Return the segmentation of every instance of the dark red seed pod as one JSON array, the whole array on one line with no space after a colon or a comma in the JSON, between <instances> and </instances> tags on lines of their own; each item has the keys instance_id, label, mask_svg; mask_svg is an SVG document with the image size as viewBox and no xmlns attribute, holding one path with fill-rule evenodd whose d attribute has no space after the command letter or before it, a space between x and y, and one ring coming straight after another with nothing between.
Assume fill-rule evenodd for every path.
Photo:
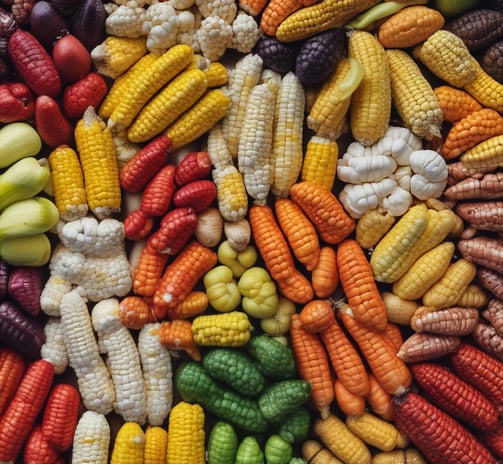
<instances>
[{"instance_id":1,"label":"dark red seed pod","mask_svg":"<svg viewBox=\"0 0 503 464\"><path fill-rule=\"evenodd\" d=\"M204 179L209 176L212 167L210 158L208 153L204 151L199 151L197 152L191 152L184 156L180 162L176 167L175 178L176 185L180 187L195 180Z\"/></svg>"},{"instance_id":2,"label":"dark red seed pod","mask_svg":"<svg viewBox=\"0 0 503 464\"><path fill-rule=\"evenodd\" d=\"M14 267L11 272L8 284L8 293L11 299L30 316L35 317L39 314L41 309L40 302L40 298L42 290L43 282L42 268L38 267L27 266L25 267Z\"/></svg>"}]
</instances>

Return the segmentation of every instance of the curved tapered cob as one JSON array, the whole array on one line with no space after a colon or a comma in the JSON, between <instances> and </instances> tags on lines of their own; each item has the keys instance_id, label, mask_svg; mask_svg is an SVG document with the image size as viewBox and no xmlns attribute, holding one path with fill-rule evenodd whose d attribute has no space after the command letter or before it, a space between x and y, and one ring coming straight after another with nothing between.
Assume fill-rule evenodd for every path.
<instances>
[{"instance_id":1,"label":"curved tapered cob","mask_svg":"<svg viewBox=\"0 0 503 464\"><path fill-rule=\"evenodd\" d=\"M145 437L143 461L144 464L161 464L166 463L166 459L168 436L167 430L160 426L156 426L148 425L145 431Z\"/></svg>"},{"instance_id":2,"label":"curved tapered cob","mask_svg":"<svg viewBox=\"0 0 503 464\"><path fill-rule=\"evenodd\" d=\"M151 98L141 110L129 127L127 131L127 136L130 141L139 143L147 141L157 135L165 129L194 104L203 94L207 88L207 80L204 72L199 69L189 69L183 71L164 86L156 95Z\"/></svg>"},{"instance_id":3,"label":"curved tapered cob","mask_svg":"<svg viewBox=\"0 0 503 464\"><path fill-rule=\"evenodd\" d=\"M109 446L111 438L111 429L106 417L101 413L87 409L81 416L77 424L74 436L71 458L73 464L87 464L91 462L98 464L107 464L109 455Z\"/></svg>"},{"instance_id":4,"label":"curved tapered cob","mask_svg":"<svg viewBox=\"0 0 503 464\"><path fill-rule=\"evenodd\" d=\"M503 166L503 135L496 135L479 143L465 152L460 156L460 160L464 168L473 172L487 172Z\"/></svg>"},{"instance_id":5,"label":"curved tapered cob","mask_svg":"<svg viewBox=\"0 0 503 464\"><path fill-rule=\"evenodd\" d=\"M271 192L278 197L287 197L291 186L296 182L302 167L303 151L303 134L305 99L304 89L295 73L289 72L283 76L277 96L275 110L274 127L272 143L272 181Z\"/></svg>"},{"instance_id":6,"label":"curved tapered cob","mask_svg":"<svg viewBox=\"0 0 503 464\"><path fill-rule=\"evenodd\" d=\"M348 55L361 63L365 69L365 74L360 84L356 89L351 98L350 109L350 124L353 137L364 146L372 145L383 136L389 125L391 110L391 88L388 61L383 47L374 34L361 30L350 33L348 44Z\"/></svg>"},{"instance_id":7,"label":"curved tapered cob","mask_svg":"<svg viewBox=\"0 0 503 464\"><path fill-rule=\"evenodd\" d=\"M132 464L140 462L143 462L145 439L145 434L139 423L128 421L122 424L118 430L115 439L111 455L110 464Z\"/></svg>"},{"instance_id":8,"label":"curved tapered cob","mask_svg":"<svg viewBox=\"0 0 503 464\"><path fill-rule=\"evenodd\" d=\"M473 56L471 56L472 63L476 70L476 78L472 81L464 86L463 90L469 93L474 98L484 107L492 108L502 114L503 111L503 84L497 81L487 73Z\"/></svg>"},{"instance_id":9,"label":"curved tapered cob","mask_svg":"<svg viewBox=\"0 0 503 464\"><path fill-rule=\"evenodd\" d=\"M194 54L193 50L190 46L183 44L177 44L170 48L149 65L142 67L140 72L135 77L121 95L120 100L109 117L107 125L116 132L129 126L141 109L153 95L182 70L192 62Z\"/></svg>"},{"instance_id":10,"label":"curved tapered cob","mask_svg":"<svg viewBox=\"0 0 503 464\"><path fill-rule=\"evenodd\" d=\"M102 219L120 211L121 203L121 195L118 164L112 134L104 122L95 112L93 107L89 107L85 112L82 118L77 122L75 130L75 138L77 150L84 175L84 185L89 208L98 218Z\"/></svg>"},{"instance_id":11,"label":"curved tapered cob","mask_svg":"<svg viewBox=\"0 0 503 464\"><path fill-rule=\"evenodd\" d=\"M421 72L418 66L406 51L398 49L387 49L386 54L388 58L390 73L392 103L406 126L417 136L428 139L441 136L440 129L443 121L442 112L437 98L430 84Z\"/></svg>"}]
</instances>

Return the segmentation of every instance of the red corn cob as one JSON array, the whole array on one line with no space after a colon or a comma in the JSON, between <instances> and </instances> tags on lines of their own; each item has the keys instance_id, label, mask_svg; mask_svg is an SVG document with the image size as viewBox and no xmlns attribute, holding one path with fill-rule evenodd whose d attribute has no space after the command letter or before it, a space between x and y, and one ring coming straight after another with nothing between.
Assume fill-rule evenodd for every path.
<instances>
[{"instance_id":1,"label":"red corn cob","mask_svg":"<svg viewBox=\"0 0 503 464\"><path fill-rule=\"evenodd\" d=\"M197 152L191 152L184 156L176 168L175 179L176 185L179 187L193 181L206 178L211 173L211 160L208 153L204 151L199 151Z\"/></svg>"},{"instance_id":2,"label":"red corn cob","mask_svg":"<svg viewBox=\"0 0 503 464\"><path fill-rule=\"evenodd\" d=\"M160 253L164 253L169 255L173 255L177 254L193 235L195 231L197 223L197 215L194 209L190 208L175 208L167 213L162 219L158 230L149 237L148 241L149 245L155 250Z\"/></svg>"},{"instance_id":3,"label":"red corn cob","mask_svg":"<svg viewBox=\"0 0 503 464\"><path fill-rule=\"evenodd\" d=\"M448 414L437 407L419 394L410 391L393 399L395 424L412 441L431 464L496 464L496 460L486 448L476 439L474 435Z\"/></svg>"},{"instance_id":4,"label":"red corn cob","mask_svg":"<svg viewBox=\"0 0 503 464\"><path fill-rule=\"evenodd\" d=\"M26 368L26 364L21 355L9 348L0 348L0 417L15 394L18 387L23 377Z\"/></svg>"},{"instance_id":5,"label":"red corn cob","mask_svg":"<svg viewBox=\"0 0 503 464\"><path fill-rule=\"evenodd\" d=\"M54 368L52 364L45 360L38 360L29 365L13 398L4 414L0 419L0 462L14 462L18 456L45 402L51 388L54 375Z\"/></svg>"},{"instance_id":6,"label":"red corn cob","mask_svg":"<svg viewBox=\"0 0 503 464\"><path fill-rule=\"evenodd\" d=\"M80 400L80 393L75 387L67 383L61 383L53 387L47 400L42 420L42 433L49 444L55 449L60 452L65 452L71 447L78 419Z\"/></svg>"},{"instance_id":7,"label":"red corn cob","mask_svg":"<svg viewBox=\"0 0 503 464\"><path fill-rule=\"evenodd\" d=\"M33 117L35 108L35 100L32 92L26 85L20 82L0 84L0 123L6 123L18 121L27 121Z\"/></svg>"},{"instance_id":8,"label":"red corn cob","mask_svg":"<svg viewBox=\"0 0 503 464\"><path fill-rule=\"evenodd\" d=\"M148 236L152 230L154 225L153 218L146 213L142 209L137 209L128 214L124 220L124 232L125 238L132 240L140 240Z\"/></svg>"},{"instance_id":9,"label":"red corn cob","mask_svg":"<svg viewBox=\"0 0 503 464\"><path fill-rule=\"evenodd\" d=\"M11 272L8 284L8 293L11 299L18 304L20 308L27 312L29 315L34 317L38 315L41 309L40 304L40 297L42 289L42 269L38 267L25 266L27 267L14 267Z\"/></svg>"},{"instance_id":10,"label":"red corn cob","mask_svg":"<svg viewBox=\"0 0 503 464\"><path fill-rule=\"evenodd\" d=\"M99 74L95 72L91 72L76 82L66 87L63 92L62 106L64 114L70 119L78 119L82 117L86 109L91 105L96 111L108 92L108 88L105 79Z\"/></svg>"},{"instance_id":11,"label":"red corn cob","mask_svg":"<svg viewBox=\"0 0 503 464\"><path fill-rule=\"evenodd\" d=\"M154 138L137 152L122 168L120 174L120 183L122 188L127 191L134 192L140 192L154 176L166 163L171 150L171 140L163 134Z\"/></svg>"},{"instance_id":12,"label":"red corn cob","mask_svg":"<svg viewBox=\"0 0 503 464\"><path fill-rule=\"evenodd\" d=\"M41 463L60 464L64 464L64 459L59 453L47 440L42 431L42 425L36 425L28 436L23 452L23 460L24 464L37 464Z\"/></svg>"},{"instance_id":13,"label":"red corn cob","mask_svg":"<svg viewBox=\"0 0 503 464\"><path fill-rule=\"evenodd\" d=\"M36 98L35 107L35 124L38 132L43 141L50 147L53 148L63 144L72 145L74 138L74 131L73 127L63 114L59 105L51 96L42 95Z\"/></svg>"},{"instance_id":14,"label":"red corn cob","mask_svg":"<svg viewBox=\"0 0 503 464\"><path fill-rule=\"evenodd\" d=\"M166 268L156 288L153 298L154 310L157 318L160 320L164 319L169 310L173 309L185 299L202 276L216 264L217 260L217 254L211 249L202 245L197 240L192 240L183 248L174 260Z\"/></svg>"},{"instance_id":15,"label":"red corn cob","mask_svg":"<svg viewBox=\"0 0 503 464\"><path fill-rule=\"evenodd\" d=\"M169 255L159 253L150 246L147 242L141 251L136 265L133 271L132 278L133 281L132 286L133 292L138 295L145 296L153 296L157 285L160 279L168 261Z\"/></svg>"},{"instance_id":16,"label":"red corn cob","mask_svg":"<svg viewBox=\"0 0 503 464\"><path fill-rule=\"evenodd\" d=\"M25 30L18 28L10 37L8 43L8 54L16 70L28 87L37 95L46 95L54 98L60 94L62 86L61 78L51 57L34 35Z\"/></svg>"},{"instance_id":17,"label":"red corn cob","mask_svg":"<svg viewBox=\"0 0 503 464\"><path fill-rule=\"evenodd\" d=\"M473 345L462 342L457 351L450 355L450 360L455 372L464 380L472 385L486 395L496 406L500 411L503 411L503 363Z\"/></svg>"},{"instance_id":18,"label":"red corn cob","mask_svg":"<svg viewBox=\"0 0 503 464\"><path fill-rule=\"evenodd\" d=\"M198 213L204 211L209 207L216 197L217 192L216 189L216 185L211 180L196 180L188 183L179 188L173 195L173 203L175 207L191 207Z\"/></svg>"},{"instance_id":19,"label":"red corn cob","mask_svg":"<svg viewBox=\"0 0 503 464\"><path fill-rule=\"evenodd\" d=\"M467 425L483 430L490 430L498 424L499 416L497 408L477 389L463 380L447 368L439 364L425 362L411 364L410 368L416 381L432 402L455 418Z\"/></svg>"},{"instance_id":20,"label":"red corn cob","mask_svg":"<svg viewBox=\"0 0 503 464\"><path fill-rule=\"evenodd\" d=\"M499 421L501 422L492 430L486 431L481 437L481 441L497 456L503 460L503 421Z\"/></svg>"},{"instance_id":21,"label":"red corn cob","mask_svg":"<svg viewBox=\"0 0 503 464\"><path fill-rule=\"evenodd\" d=\"M176 187L175 182L175 174L176 168L173 164L168 164L161 169L149 182L145 188L142 194L140 209L145 213L151 216L162 216L167 213Z\"/></svg>"}]
</instances>

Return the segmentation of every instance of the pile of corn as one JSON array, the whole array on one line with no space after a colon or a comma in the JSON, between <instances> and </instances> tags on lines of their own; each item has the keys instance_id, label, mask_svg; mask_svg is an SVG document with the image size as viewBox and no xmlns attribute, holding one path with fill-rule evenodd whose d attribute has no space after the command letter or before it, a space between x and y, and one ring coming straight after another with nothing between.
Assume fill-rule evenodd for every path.
<instances>
[{"instance_id":1,"label":"pile of corn","mask_svg":"<svg viewBox=\"0 0 503 464\"><path fill-rule=\"evenodd\" d=\"M0 10L0 307L0 463L324 464L496 463L503 459L503 154L503 2L460 1L457 9L443 1L241 0L96 1L32 0Z\"/></svg>"}]
</instances>

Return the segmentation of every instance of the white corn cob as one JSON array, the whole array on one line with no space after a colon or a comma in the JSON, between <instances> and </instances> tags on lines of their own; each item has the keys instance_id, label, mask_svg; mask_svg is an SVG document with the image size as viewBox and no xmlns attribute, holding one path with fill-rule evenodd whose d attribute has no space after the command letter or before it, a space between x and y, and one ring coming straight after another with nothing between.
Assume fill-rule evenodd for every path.
<instances>
[{"instance_id":1,"label":"white corn cob","mask_svg":"<svg viewBox=\"0 0 503 464\"><path fill-rule=\"evenodd\" d=\"M72 290L63 296L61 303L61 321L65 344L68 352L69 364L76 374L78 386L84 404L87 409L106 414L112 411L115 398L114 386L108 369L100 354L98 344L95 337L86 301L76 290Z\"/></svg>"},{"instance_id":2,"label":"white corn cob","mask_svg":"<svg viewBox=\"0 0 503 464\"><path fill-rule=\"evenodd\" d=\"M41 358L53 363L55 374L62 374L68 366L69 362L67 349L65 344L63 331L62 329L60 317L48 317L48 318L44 326L44 331L46 340L41 349Z\"/></svg>"},{"instance_id":3,"label":"white corn cob","mask_svg":"<svg viewBox=\"0 0 503 464\"><path fill-rule=\"evenodd\" d=\"M291 186L296 182L302 168L303 152L303 132L305 101L304 89L294 72L288 72L282 78L276 101L271 160L273 169L273 176L271 188L272 193L279 197L287 197Z\"/></svg>"},{"instance_id":4,"label":"white corn cob","mask_svg":"<svg viewBox=\"0 0 503 464\"><path fill-rule=\"evenodd\" d=\"M72 283L64 277L53 273L54 264L59 261L59 258L66 248L59 244L58 244L53 252L49 266L51 273L42 290L40 298L40 303L42 311L49 316L56 317L60 317L60 307L61 301L64 295L72 290Z\"/></svg>"},{"instance_id":5,"label":"white corn cob","mask_svg":"<svg viewBox=\"0 0 503 464\"><path fill-rule=\"evenodd\" d=\"M173 391L172 362L169 350L162 345L159 340L158 333L160 322L145 324L138 334L138 349L142 366L146 395L147 420L150 425L155 426L160 426L168 416L173 403Z\"/></svg>"},{"instance_id":6,"label":"white corn cob","mask_svg":"<svg viewBox=\"0 0 503 464\"><path fill-rule=\"evenodd\" d=\"M143 424L146 419L146 398L143 377L138 349L131 333L127 327L122 324L119 313L120 304L118 298L109 298L97 302L92 309L91 314L92 325L98 336L98 341L101 353L106 354L106 362L109 369L115 390L114 410L125 420Z\"/></svg>"},{"instance_id":7,"label":"white corn cob","mask_svg":"<svg viewBox=\"0 0 503 464\"><path fill-rule=\"evenodd\" d=\"M108 460L110 439L110 426L106 418L103 414L89 410L83 413L77 424L74 436L71 460L72 464L107 464Z\"/></svg>"}]
</instances>

